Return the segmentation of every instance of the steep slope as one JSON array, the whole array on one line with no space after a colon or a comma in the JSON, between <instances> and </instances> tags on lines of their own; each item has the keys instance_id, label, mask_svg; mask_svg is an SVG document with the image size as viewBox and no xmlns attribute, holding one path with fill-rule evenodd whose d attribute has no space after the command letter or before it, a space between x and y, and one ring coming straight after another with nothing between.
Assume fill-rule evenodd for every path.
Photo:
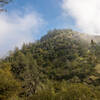
<instances>
[{"instance_id":1,"label":"steep slope","mask_svg":"<svg viewBox=\"0 0 100 100\"><path fill-rule=\"evenodd\" d=\"M16 78L20 79L24 83L23 86L27 95L31 95L43 86L41 84L45 83L48 80L59 81L57 82L62 81L64 80L70 83L84 83L89 85L90 84L94 86L99 86L100 82L100 73L96 70L96 66L100 63L100 51L99 53L100 48L100 44L94 42L94 36L91 36L70 30L52 30L54 31L49 31L48 34L41 38L42 39L34 43L30 43L27 45L24 44L21 50L18 49L18 48L7 57L6 58L4 61L11 63L12 68L12 72L15 74Z\"/></svg>"}]
</instances>

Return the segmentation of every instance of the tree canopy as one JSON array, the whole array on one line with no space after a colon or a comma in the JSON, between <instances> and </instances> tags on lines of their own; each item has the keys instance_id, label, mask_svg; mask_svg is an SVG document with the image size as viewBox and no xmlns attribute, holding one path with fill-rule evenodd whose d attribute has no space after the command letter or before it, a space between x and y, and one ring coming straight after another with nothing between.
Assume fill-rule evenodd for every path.
<instances>
[{"instance_id":1,"label":"tree canopy","mask_svg":"<svg viewBox=\"0 0 100 100\"><path fill-rule=\"evenodd\" d=\"M94 37L89 38L88 41L84 40L86 38L83 34L68 29L63 30L57 30L49 31L48 34L44 36L39 40L33 43L25 44L24 43L21 49L17 48L15 48L15 50L10 52L9 56L6 57L0 61L0 76L1 80L0 81L1 87L0 91L5 91L4 92L4 97L8 93L7 97L10 97L8 96L9 94L11 98L15 94L17 99L34 100L87 100L99 100L100 96L100 46L100 42L95 42L95 41ZM0 96L2 97L2 92L1 92ZM4 86L6 89L3 90ZM6 66L7 67L2 67L2 66ZM20 87L20 89L18 88L16 87ZM4 79L1 78L4 77Z\"/></svg>"}]
</instances>

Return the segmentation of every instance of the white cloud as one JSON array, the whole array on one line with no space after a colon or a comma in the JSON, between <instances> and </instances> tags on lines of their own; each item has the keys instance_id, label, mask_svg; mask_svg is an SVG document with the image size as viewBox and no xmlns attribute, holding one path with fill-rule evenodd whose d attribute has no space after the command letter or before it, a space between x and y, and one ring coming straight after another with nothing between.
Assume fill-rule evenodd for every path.
<instances>
[{"instance_id":1,"label":"white cloud","mask_svg":"<svg viewBox=\"0 0 100 100\"><path fill-rule=\"evenodd\" d=\"M74 17L76 24L76 26L84 32L91 34L95 34L100 35L100 0L63 0L62 5L62 7L64 14L68 16L68 15L72 16L73 19Z\"/></svg>"},{"instance_id":2,"label":"white cloud","mask_svg":"<svg viewBox=\"0 0 100 100\"><path fill-rule=\"evenodd\" d=\"M21 46L23 42L27 43L25 42L30 42L34 41L36 37L35 37L38 33L38 31L44 23L43 19L40 16L40 15L35 12L31 10L32 11L27 12L27 13L24 11L25 12L21 11L23 12L19 11L14 11L9 14L8 13L6 14L1 14L0 17L0 56L3 56L6 52L7 54L7 51L11 50L17 46L21 47Z\"/></svg>"}]
</instances>

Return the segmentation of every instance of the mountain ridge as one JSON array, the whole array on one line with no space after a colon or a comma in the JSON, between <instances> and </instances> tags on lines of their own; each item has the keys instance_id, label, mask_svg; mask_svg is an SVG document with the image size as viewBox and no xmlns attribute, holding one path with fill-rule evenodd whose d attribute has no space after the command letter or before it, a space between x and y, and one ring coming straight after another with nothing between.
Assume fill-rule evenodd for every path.
<instances>
[{"instance_id":1,"label":"mountain ridge","mask_svg":"<svg viewBox=\"0 0 100 100\"><path fill-rule=\"evenodd\" d=\"M21 90L23 90L20 95L29 99L30 97L35 98L36 96L37 100L46 100L41 97L47 97L46 95L50 94L48 92L50 91L51 96L52 92L49 87L53 88L53 93L55 94L51 97L55 97L56 94L58 98L60 98L58 94L59 92L61 96L64 91L60 88L64 86L66 87L67 98L69 98L67 91L69 85L71 91L70 94L69 94L71 97L76 96L77 100L78 100L78 96L73 94L71 94L72 90L75 94L76 87L80 87L78 92L77 90L77 94L79 92L85 95L87 97L91 98L87 100L92 100L90 94L91 96L92 90L97 91L98 94L94 94L99 99L98 95L100 92L99 87L100 89L100 70L100 43L95 40L97 37L91 36L91 37L88 35L80 33L75 31L69 30L52 30L54 31L49 31L47 35L43 36L41 39L36 42L27 44L24 44L21 49L16 48L13 52L11 52L9 56L4 59L1 60L1 65L4 61L4 63L10 64L11 71L16 79L21 81L23 83L21 87L24 88ZM86 91L83 93L84 89L85 89L89 90L90 95L88 96ZM81 94L79 98L83 98ZM43 94L40 93L44 90ZM67 99L70 100L74 100L73 98L71 99ZM47 93L49 94L46 94L45 91L47 91ZM65 97L64 95L64 100L66 100ZM73 90L74 88L75 86L75 90ZM40 95L39 99L38 95Z\"/></svg>"}]
</instances>

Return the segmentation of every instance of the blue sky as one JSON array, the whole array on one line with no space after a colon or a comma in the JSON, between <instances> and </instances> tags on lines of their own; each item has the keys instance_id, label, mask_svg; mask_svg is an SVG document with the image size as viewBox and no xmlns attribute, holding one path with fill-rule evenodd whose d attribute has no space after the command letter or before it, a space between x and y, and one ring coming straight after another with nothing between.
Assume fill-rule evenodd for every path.
<instances>
[{"instance_id":1,"label":"blue sky","mask_svg":"<svg viewBox=\"0 0 100 100\"><path fill-rule=\"evenodd\" d=\"M42 33L40 34L36 37L38 39L39 38L48 32L48 30L51 30L57 28L55 29L71 28L75 28L73 27L74 23L74 20L69 16L68 15L65 23L65 19L62 14L61 3L63 1L59 0L19 0L21 1L17 0L12 0L14 1L7 6L8 12L8 13L13 10L15 9L16 10L23 10L23 7L26 7L26 9L30 7L30 11L31 9L40 14L43 19L44 19L46 23L45 27L42 28L40 32Z\"/></svg>"},{"instance_id":2,"label":"blue sky","mask_svg":"<svg viewBox=\"0 0 100 100\"><path fill-rule=\"evenodd\" d=\"M100 35L100 0L13 0L13 2L12 2L7 5L5 5L5 8L9 11L0 14L0 56L2 56L6 55L9 50L13 50L16 46L20 48L21 48L22 44L25 43L33 42L38 39L39 39L44 35L50 30L57 29L63 29L68 28L66 29L71 29L82 32L82 33L86 33L94 35Z\"/></svg>"}]
</instances>

